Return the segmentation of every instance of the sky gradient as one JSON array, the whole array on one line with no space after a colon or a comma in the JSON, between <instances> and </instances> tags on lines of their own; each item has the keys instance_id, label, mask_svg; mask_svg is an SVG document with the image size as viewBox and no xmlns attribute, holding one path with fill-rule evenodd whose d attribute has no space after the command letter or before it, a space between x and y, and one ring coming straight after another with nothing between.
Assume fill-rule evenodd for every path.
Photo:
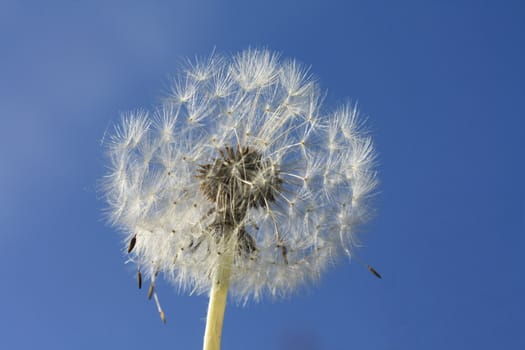
<instances>
[{"instance_id":1,"label":"sky gradient","mask_svg":"<svg viewBox=\"0 0 525 350\"><path fill-rule=\"evenodd\" d=\"M48 2L3 0L0 4L0 160L0 249L0 349L201 349L208 298L182 295L164 281L158 287L169 323L161 324L154 303L136 288L133 267L126 265L119 234L106 224L102 211L105 205L96 185L107 169L101 141L123 111L156 106L182 59L217 52L234 53L249 47L266 47L310 65L332 106L348 100L358 103L367 120L379 154L380 191L375 201L376 217L366 228L359 255L378 269L384 277L378 281L358 263L342 260L315 285L307 286L286 300L267 300L244 307L231 304L227 307L222 349L418 349L525 349L525 291L525 184L525 6L519 1L182 1Z\"/></svg>"}]
</instances>

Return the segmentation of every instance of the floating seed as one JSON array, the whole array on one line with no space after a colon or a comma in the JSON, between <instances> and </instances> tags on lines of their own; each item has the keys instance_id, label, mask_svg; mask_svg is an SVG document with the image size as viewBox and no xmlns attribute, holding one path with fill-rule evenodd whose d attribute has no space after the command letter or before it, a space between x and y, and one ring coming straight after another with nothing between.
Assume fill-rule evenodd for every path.
<instances>
[{"instance_id":1,"label":"floating seed","mask_svg":"<svg viewBox=\"0 0 525 350\"><path fill-rule=\"evenodd\" d=\"M367 267L369 271L373 274L378 278L381 279L382 277L374 268L369 265Z\"/></svg>"}]
</instances>

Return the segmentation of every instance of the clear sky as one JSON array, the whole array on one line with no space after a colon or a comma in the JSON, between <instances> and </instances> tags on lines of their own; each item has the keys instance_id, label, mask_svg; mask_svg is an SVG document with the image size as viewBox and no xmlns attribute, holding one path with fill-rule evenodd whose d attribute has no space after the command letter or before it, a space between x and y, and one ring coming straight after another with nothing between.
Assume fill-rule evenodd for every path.
<instances>
[{"instance_id":1,"label":"clear sky","mask_svg":"<svg viewBox=\"0 0 525 350\"><path fill-rule=\"evenodd\" d=\"M376 200L377 218L367 226L360 255L382 272L383 280L377 280L358 263L343 261L325 275L317 285L308 286L286 300L268 300L245 307L228 305L223 336L223 349L405 349L525 349L525 185L525 9L522 1L273 1L98 1L74 2L3 0L0 4L0 312L0 349L201 349L208 298L182 295L165 282L158 285L169 322L162 325L153 302L137 289L132 266L126 265L119 234L105 223L101 210L105 205L96 190L97 181L106 173L101 138L123 111L156 105L182 58L217 52L233 53L249 47L267 47L310 65L332 102L357 101L368 120L380 157L381 190Z\"/></svg>"}]
</instances>

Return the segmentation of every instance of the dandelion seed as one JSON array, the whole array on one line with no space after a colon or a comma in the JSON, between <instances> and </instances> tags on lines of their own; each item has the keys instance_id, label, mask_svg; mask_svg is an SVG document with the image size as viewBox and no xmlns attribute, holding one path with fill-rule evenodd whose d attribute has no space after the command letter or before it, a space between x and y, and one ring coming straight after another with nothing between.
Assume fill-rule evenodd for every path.
<instances>
[{"instance_id":1,"label":"dandelion seed","mask_svg":"<svg viewBox=\"0 0 525 350\"><path fill-rule=\"evenodd\" d=\"M154 293L155 285L152 283L151 282L149 289L148 288L148 293L147 298L150 299L151 299L151 298Z\"/></svg>"},{"instance_id":2,"label":"dandelion seed","mask_svg":"<svg viewBox=\"0 0 525 350\"><path fill-rule=\"evenodd\" d=\"M129 244L127 252L128 252L128 254L132 252L135 246L136 242L136 235L132 237Z\"/></svg>"},{"instance_id":3,"label":"dandelion seed","mask_svg":"<svg viewBox=\"0 0 525 350\"><path fill-rule=\"evenodd\" d=\"M357 229L370 217L369 200L377 184L374 149L370 136L366 134L357 109L348 105L331 112L322 107L322 93L307 69L294 61L281 62L278 55L265 50L247 50L231 58L214 54L208 59L190 63L174 82L170 95L152 116L143 111L126 114L109 141L108 154L111 165L104 186L111 222L124 229L131 261L137 261L139 289L142 283L142 271L151 281L147 298L154 298L162 321L166 320L155 289L156 276L160 273L184 290L194 293L207 293L210 297L204 349L219 349L223 318L227 295L242 302L260 299L263 295L280 296L293 292L298 286L318 278L340 254L352 255ZM378 272L368 265L369 270L380 279Z\"/></svg>"},{"instance_id":4,"label":"dandelion seed","mask_svg":"<svg viewBox=\"0 0 525 350\"><path fill-rule=\"evenodd\" d=\"M369 265L367 266L368 270L378 278L381 279L382 277L374 268Z\"/></svg>"},{"instance_id":5,"label":"dandelion seed","mask_svg":"<svg viewBox=\"0 0 525 350\"><path fill-rule=\"evenodd\" d=\"M166 323L166 319L165 314L163 310L160 310L159 312L161 320L164 323Z\"/></svg>"}]
</instances>

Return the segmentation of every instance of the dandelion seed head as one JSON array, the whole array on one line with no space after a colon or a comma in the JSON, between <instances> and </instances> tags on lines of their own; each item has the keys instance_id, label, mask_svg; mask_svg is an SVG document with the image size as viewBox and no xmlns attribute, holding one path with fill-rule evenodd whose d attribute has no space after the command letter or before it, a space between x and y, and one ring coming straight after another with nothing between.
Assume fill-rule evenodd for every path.
<instances>
[{"instance_id":1,"label":"dandelion seed head","mask_svg":"<svg viewBox=\"0 0 525 350\"><path fill-rule=\"evenodd\" d=\"M267 50L249 49L231 58L214 54L207 58L188 63L174 82L168 97L154 113L139 111L124 114L108 143L109 172L105 178L103 189L107 200L110 220L124 232L127 250L134 241L129 257L153 284L159 272L181 288L196 293L207 293L225 248L224 241L232 242L231 293L240 300L258 299L264 295L286 295L303 283L317 278L341 254L351 254L358 228L370 218L369 200L378 184L374 167L376 159L372 141L364 129L356 106L345 105L331 113L322 106L322 92L307 68L292 60L282 61L278 55Z\"/></svg>"}]
</instances>

